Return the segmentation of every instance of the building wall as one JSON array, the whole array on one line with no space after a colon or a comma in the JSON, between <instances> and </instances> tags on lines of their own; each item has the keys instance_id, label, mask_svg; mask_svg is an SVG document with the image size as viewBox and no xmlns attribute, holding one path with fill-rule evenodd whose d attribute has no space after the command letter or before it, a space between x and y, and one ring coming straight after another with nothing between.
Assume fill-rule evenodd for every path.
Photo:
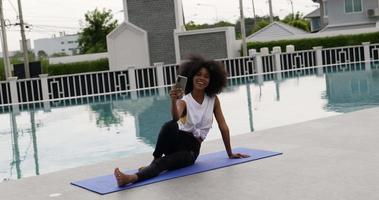
<instances>
[{"instance_id":1,"label":"building wall","mask_svg":"<svg viewBox=\"0 0 379 200\"><path fill-rule=\"evenodd\" d=\"M132 66L137 67L145 67L150 65L149 53L148 49L147 32L127 22L124 22L107 36L108 51L109 59L110 70L120 70L125 69Z\"/></svg>"},{"instance_id":2,"label":"building wall","mask_svg":"<svg viewBox=\"0 0 379 200\"><path fill-rule=\"evenodd\" d=\"M59 37L51 38L47 38L34 40L34 53L37 55L39 51L44 51L47 55L51 55L55 53L65 53L68 55L73 55L73 51L78 51L78 35L68 35Z\"/></svg>"},{"instance_id":3,"label":"building wall","mask_svg":"<svg viewBox=\"0 0 379 200\"><path fill-rule=\"evenodd\" d=\"M175 57L174 34L174 30L176 29L175 6L174 0L126 0L128 17L129 22L145 30L148 34L149 49L150 59L151 64L158 62L163 62L167 64L175 63L176 61Z\"/></svg>"},{"instance_id":4,"label":"building wall","mask_svg":"<svg viewBox=\"0 0 379 200\"><path fill-rule=\"evenodd\" d=\"M227 40L225 32L214 32L212 33L208 33L188 35L179 35L180 56L181 60L188 58L189 55L194 54L199 54L207 58L212 59L228 58L227 47Z\"/></svg>"},{"instance_id":5,"label":"building wall","mask_svg":"<svg viewBox=\"0 0 379 200\"><path fill-rule=\"evenodd\" d=\"M340 31L346 31L348 30L349 32L353 30L365 29L370 28L375 28L375 24L373 23L371 24L368 23L364 24L355 24L357 25L351 24L347 25L333 26L329 26L322 30L322 32Z\"/></svg>"},{"instance_id":6,"label":"building wall","mask_svg":"<svg viewBox=\"0 0 379 200\"><path fill-rule=\"evenodd\" d=\"M331 26L341 24L348 24L355 23L370 22L374 23L378 20L375 18L371 18L367 17L367 9L373 9L378 7L378 0L362 0L362 12L354 13L345 13L345 0L328 0L327 7L328 5L328 17L329 25Z\"/></svg>"}]
</instances>

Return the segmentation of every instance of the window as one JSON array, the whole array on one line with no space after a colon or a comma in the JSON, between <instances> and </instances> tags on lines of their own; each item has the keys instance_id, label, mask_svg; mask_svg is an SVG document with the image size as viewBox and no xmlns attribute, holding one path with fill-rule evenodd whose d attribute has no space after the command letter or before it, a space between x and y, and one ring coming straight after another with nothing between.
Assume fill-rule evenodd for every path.
<instances>
[{"instance_id":1,"label":"window","mask_svg":"<svg viewBox=\"0 0 379 200\"><path fill-rule=\"evenodd\" d=\"M68 44L70 44L74 43L74 41L68 41Z\"/></svg>"},{"instance_id":2,"label":"window","mask_svg":"<svg viewBox=\"0 0 379 200\"><path fill-rule=\"evenodd\" d=\"M61 51L65 51L65 49L61 49Z\"/></svg>"},{"instance_id":3,"label":"window","mask_svg":"<svg viewBox=\"0 0 379 200\"><path fill-rule=\"evenodd\" d=\"M345 0L345 12L348 13L358 12L362 12L362 0Z\"/></svg>"},{"instance_id":4,"label":"window","mask_svg":"<svg viewBox=\"0 0 379 200\"><path fill-rule=\"evenodd\" d=\"M64 41L62 41L61 44L64 44Z\"/></svg>"}]
</instances>

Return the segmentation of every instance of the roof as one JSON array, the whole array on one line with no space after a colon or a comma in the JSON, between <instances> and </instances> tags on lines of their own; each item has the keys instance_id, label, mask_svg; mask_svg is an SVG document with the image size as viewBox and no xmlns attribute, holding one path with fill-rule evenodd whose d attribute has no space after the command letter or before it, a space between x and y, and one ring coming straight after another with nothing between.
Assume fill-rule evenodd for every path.
<instances>
[{"instance_id":1,"label":"roof","mask_svg":"<svg viewBox=\"0 0 379 200\"><path fill-rule=\"evenodd\" d=\"M252 39L255 37L272 37L272 39L273 39L278 36L278 31L276 30L280 30L282 32L279 36L290 35L306 34L309 33L303 30L281 22L276 21L270 24L258 31L247 37L247 39ZM275 34L274 32L275 30Z\"/></svg>"},{"instance_id":2,"label":"roof","mask_svg":"<svg viewBox=\"0 0 379 200\"><path fill-rule=\"evenodd\" d=\"M320 9L318 8L308 14L303 17L306 18L311 18L320 17L321 16L320 11Z\"/></svg>"}]
</instances>

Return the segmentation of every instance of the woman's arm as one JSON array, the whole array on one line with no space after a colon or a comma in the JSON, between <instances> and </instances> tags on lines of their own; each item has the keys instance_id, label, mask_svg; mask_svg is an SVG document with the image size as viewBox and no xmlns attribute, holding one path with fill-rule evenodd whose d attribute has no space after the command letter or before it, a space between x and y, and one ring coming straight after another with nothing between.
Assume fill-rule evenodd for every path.
<instances>
[{"instance_id":1,"label":"woman's arm","mask_svg":"<svg viewBox=\"0 0 379 200\"><path fill-rule=\"evenodd\" d=\"M179 99L183 96L183 91L179 88L174 88L176 87L172 88L170 92L171 102L171 109L172 119L177 121L182 116L184 111L186 107L186 105L184 101Z\"/></svg>"},{"instance_id":2,"label":"woman's arm","mask_svg":"<svg viewBox=\"0 0 379 200\"><path fill-rule=\"evenodd\" d=\"M223 114L222 111L220 102L217 96L216 96L214 108L214 113L216 120L218 124L219 129L222 135L222 137L226 151L230 159L231 158L245 158L250 156L246 155L238 153L234 154L232 151L231 145L230 142L230 136L229 129L226 122Z\"/></svg>"}]
</instances>

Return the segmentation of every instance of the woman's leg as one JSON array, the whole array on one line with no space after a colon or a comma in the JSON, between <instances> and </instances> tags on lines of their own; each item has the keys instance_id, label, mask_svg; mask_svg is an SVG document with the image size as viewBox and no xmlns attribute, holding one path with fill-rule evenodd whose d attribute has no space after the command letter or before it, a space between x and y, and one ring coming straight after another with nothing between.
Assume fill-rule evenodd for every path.
<instances>
[{"instance_id":1,"label":"woman's leg","mask_svg":"<svg viewBox=\"0 0 379 200\"><path fill-rule=\"evenodd\" d=\"M139 171L136 175L138 176L138 180L143 180L157 176L162 172L168 170L172 170L192 165L198 157L201 145L195 138L190 135L183 133L179 132L175 139L175 143L171 144L171 151L163 157L158 158L153 161L149 166L142 168Z\"/></svg>"},{"instance_id":2,"label":"woman's leg","mask_svg":"<svg viewBox=\"0 0 379 200\"><path fill-rule=\"evenodd\" d=\"M168 170L172 170L185 167L194 164L195 161L197 157L197 155L191 151L179 151L177 152L176 152L154 160L149 166L143 168L137 173L135 174L139 177L138 178L139 181L147 179L152 178L159 175L162 172Z\"/></svg>"},{"instance_id":3,"label":"woman's leg","mask_svg":"<svg viewBox=\"0 0 379 200\"><path fill-rule=\"evenodd\" d=\"M114 171L114 175L117 181L118 186L124 186L130 183L133 183L137 181L138 180L138 176L134 174L132 175L125 174L120 171L119 168L116 168Z\"/></svg>"},{"instance_id":4,"label":"woman's leg","mask_svg":"<svg viewBox=\"0 0 379 200\"><path fill-rule=\"evenodd\" d=\"M173 152L173 147L171 147L175 144L176 140L176 137L178 133L178 125L176 121L172 120L170 121L165 123L162 127L159 134L156 145L153 155L155 159L162 157L163 154L167 155Z\"/></svg>"},{"instance_id":5,"label":"woman's leg","mask_svg":"<svg viewBox=\"0 0 379 200\"><path fill-rule=\"evenodd\" d=\"M171 170L181 168L192 165L195 161L197 157L192 151L180 151L163 157L155 159L150 165L142 168L135 174L130 175L122 173L118 168L115 169L114 174L116 178L119 187L121 187L131 183L144 180L158 176L162 172L167 170Z\"/></svg>"},{"instance_id":6,"label":"woman's leg","mask_svg":"<svg viewBox=\"0 0 379 200\"><path fill-rule=\"evenodd\" d=\"M138 173L132 175L128 175L121 172L116 168L114 174L117 180L119 186L124 186L130 183L133 183L137 181L140 181L158 176L163 171L176 169L192 165L195 161L199 153L200 148L201 144L197 140L191 136L184 133L174 132L171 131L177 129L177 124L170 121L163 126L157 142L157 147L153 155L155 158L152 163L148 166L140 168ZM166 156L161 157L163 153Z\"/></svg>"}]
</instances>

